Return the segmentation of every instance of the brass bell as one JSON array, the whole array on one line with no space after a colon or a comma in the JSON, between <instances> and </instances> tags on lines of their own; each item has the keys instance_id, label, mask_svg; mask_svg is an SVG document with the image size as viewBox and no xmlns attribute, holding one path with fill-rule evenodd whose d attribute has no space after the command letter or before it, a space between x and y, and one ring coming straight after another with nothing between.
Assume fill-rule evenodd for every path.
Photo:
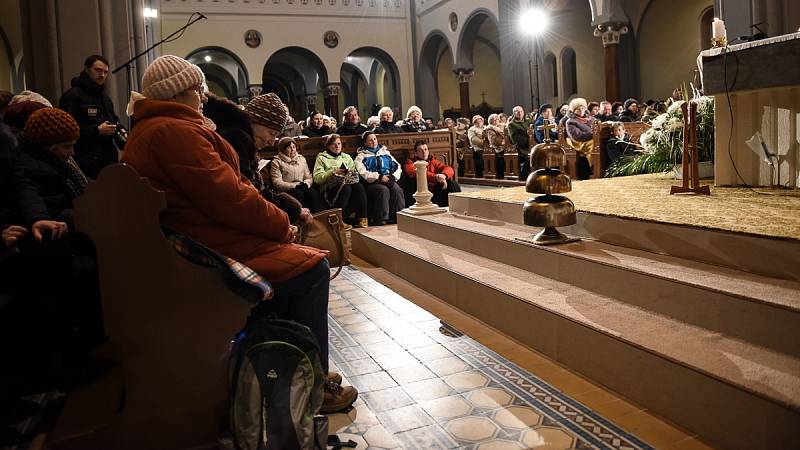
<instances>
[{"instance_id":1,"label":"brass bell","mask_svg":"<svg viewBox=\"0 0 800 450\"><path fill-rule=\"evenodd\" d=\"M526 192L542 194L559 194L571 191L571 178L557 169L549 168L544 168L535 171L529 174L526 184Z\"/></svg>"},{"instance_id":2,"label":"brass bell","mask_svg":"<svg viewBox=\"0 0 800 450\"><path fill-rule=\"evenodd\" d=\"M560 168L566 166L567 161L565 151L556 143L546 142L535 145L530 154L530 166L535 169L550 168Z\"/></svg>"},{"instance_id":3,"label":"brass bell","mask_svg":"<svg viewBox=\"0 0 800 450\"><path fill-rule=\"evenodd\" d=\"M556 227L572 225L576 223L576 213L574 205L570 199L560 195L545 195L530 199L524 204L523 211L524 224L539 227Z\"/></svg>"}]
</instances>

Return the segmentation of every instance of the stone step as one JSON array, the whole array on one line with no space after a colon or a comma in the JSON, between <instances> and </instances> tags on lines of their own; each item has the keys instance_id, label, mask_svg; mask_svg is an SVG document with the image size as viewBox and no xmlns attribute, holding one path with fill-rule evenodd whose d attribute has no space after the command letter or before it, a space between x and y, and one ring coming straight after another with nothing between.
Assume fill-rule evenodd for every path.
<instances>
[{"instance_id":1,"label":"stone step","mask_svg":"<svg viewBox=\"0 0 800 450\"><path fill-rule=\"evenodd\" d=\"M800 282L758 275L738 270L630 248L616 246L591 239L556 246L537 246L522 241L539 230L531 227L449 213L425 216L413 216L400 213L398 217L398 230L452 247L568 284L668 317L800 358Z\"/></svg>"},{"instance_id":2,"label":"stone step","mask_svg":"<svg viewBox=\"0 0 800 450\"><path fill-rule=\"evenodd\" d=\"M764 448L800 448L800 359L665 316L507 264L400 231L394 225L353 231L353 253L366 260L381 266L469 314L572 369L724 448L741 449Z\"/></svg>"}]
</instances>

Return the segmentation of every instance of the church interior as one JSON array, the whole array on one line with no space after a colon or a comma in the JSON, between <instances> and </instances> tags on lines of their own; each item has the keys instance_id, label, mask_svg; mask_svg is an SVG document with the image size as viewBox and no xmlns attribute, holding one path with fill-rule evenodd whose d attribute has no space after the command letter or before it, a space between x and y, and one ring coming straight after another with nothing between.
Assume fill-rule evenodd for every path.
<instances>
[{"instance_id":1,"label":"church interior","mask_svg":"<svg viewBox=\"0 0 800 450\"><path fill-rule=\"evenodd\" d=\"M786 450L800 448L800 25L800 1L776 0L0 0L0 362L0 450L143 449L543 449Z\"/></svg>"}]
</instances>

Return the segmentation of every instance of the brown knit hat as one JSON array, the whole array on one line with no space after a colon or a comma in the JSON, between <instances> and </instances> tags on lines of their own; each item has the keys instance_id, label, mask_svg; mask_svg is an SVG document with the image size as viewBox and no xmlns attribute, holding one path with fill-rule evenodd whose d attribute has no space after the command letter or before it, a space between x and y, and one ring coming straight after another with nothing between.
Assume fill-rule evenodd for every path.
<instances>
[{"instance_id":1,"label":"brown knit hat","mask_svg":"<svg viewBox=\"0 0 800 450\"><path fill-rule=\"evenodd\" d=\"M253 122L274 130L282 130L286 123L289 114L288 109L276 94L272 93L268 93L254 98L245 106L245 111Z\"/></svg>"},{"instance_id":2,"label":"brown knit hat","mask_svg":"<svg viewBox=\"0 0 800 450\"><path fill-rule=\"evenodd\" d=\"M206 78L200 68L184 59L173 55L164 55L153 61L146 70L142 79L142 93L145 97L158 100L165 100L173 97L191 87L203 83Z\"/></svg>"},{"instance_id":3,"label":"brown knit hat","mask_svg":"<svg viewBox=\"0 0 800 450\"><path fill-rule=\"evenodd\" d=\"M50 145L78 140L80 134L80 130L79 126L73 117L67 112L57 108L43 108L36 111L28 118L23 131L23 139L27 142L36 145Z\"/></svg>"},{"instance_id":4,"label":"brown knit hat","mask_svg":"<svg viewBox=\"0 0 800 450\"><path fill-rule=\"evenodd\" d=\"M296 144L296 140L292 137L286 136L280 139L276 147L279 152L281 152L292 143Z\"/></svg>"}]
</instances>

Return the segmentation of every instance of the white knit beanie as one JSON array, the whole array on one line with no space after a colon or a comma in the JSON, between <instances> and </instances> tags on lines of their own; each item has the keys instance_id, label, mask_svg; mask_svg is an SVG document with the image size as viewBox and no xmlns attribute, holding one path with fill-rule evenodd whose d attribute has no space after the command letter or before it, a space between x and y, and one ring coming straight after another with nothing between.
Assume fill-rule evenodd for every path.
<instances>
[{"instance_id":1,"label":"white knit beanie","mask_svg":"<svg viewBox=\"0 0 800 450\"><path fill-rule=\"evenodd\" d=\"M587 101L583 98L575 98L570 101L569 106L569 110L570 112L574 112L574 110L580 106L587 107Z\"/></svg>"},{"instance_id":2,"label":"white knit beanie","mask_svg":"<svg viewBox=\"0 0 800 450\"><path fill-rule=\"evenodd\" d=\"M147 98L159 100L165 100L173 97L191 87L203 83L205 79L204 75L200 68L184 59L173 55L165 55L154 60L146 70L142 79L142 94Z\"/></svg>"},{"instance_id":3,"label":"white knit beanie","mask_svg":"<svg viewBox=\"0 0 800 450\"><path fill-rule=\"evenodd\" d=\"M52 103L40 94L36 92L28 90L24 90L16 95L12 97L12 98L8 106L18 103L26 101L30 101L42 104L48 107L52 107Z\"/></svg>"}]
</instances>

